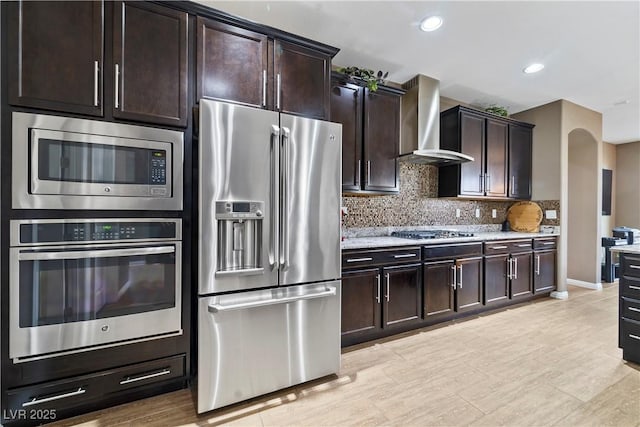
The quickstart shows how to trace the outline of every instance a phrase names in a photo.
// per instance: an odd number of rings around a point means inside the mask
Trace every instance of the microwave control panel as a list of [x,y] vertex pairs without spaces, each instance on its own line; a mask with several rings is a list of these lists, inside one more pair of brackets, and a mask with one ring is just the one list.
[[47,243],[86,242],[103,241],[132,241],[154,239],[175,239],[177,235],[177,223],[172,221],[162,222],[106,222],[59,222],[37,223],[26,223],[20,224],[20,244]]
[[150,171],[150,181],[151,185],[166,185],[166,152],[161,150],[155,150],[151,152]]

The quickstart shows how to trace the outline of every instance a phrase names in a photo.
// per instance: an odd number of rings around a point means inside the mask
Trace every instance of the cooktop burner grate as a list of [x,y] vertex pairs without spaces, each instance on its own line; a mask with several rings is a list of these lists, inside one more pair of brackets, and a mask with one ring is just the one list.
[[420,240],[419,239],[453,238],[458,237],[473,237],[474,233],[470,232],[466,232],[451,230],[409,230],[405,231],[400,231],[392,232],[391,236],[395,237]]

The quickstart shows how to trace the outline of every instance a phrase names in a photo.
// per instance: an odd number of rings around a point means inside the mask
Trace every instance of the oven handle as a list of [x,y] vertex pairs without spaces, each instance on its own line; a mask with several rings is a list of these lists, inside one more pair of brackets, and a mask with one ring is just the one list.
[[104,258],[110,257],[130,256],[175,253],[176,249],[175,246],[163,246],[159,247],[149,247],[135,248],[115,249],[99,250],[77,251],[49,252],[21,252],[18,257],[19,260],[43,260],[66,259]]

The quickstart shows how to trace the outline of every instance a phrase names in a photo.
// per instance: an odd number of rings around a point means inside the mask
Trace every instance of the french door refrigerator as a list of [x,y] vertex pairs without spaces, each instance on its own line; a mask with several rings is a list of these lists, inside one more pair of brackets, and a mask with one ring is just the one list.
[[233,104],[200,99],[199,151],[198,336],[198,413],[203,412],[303,382],[338,372],[340,363],[340,272],[341,125]]

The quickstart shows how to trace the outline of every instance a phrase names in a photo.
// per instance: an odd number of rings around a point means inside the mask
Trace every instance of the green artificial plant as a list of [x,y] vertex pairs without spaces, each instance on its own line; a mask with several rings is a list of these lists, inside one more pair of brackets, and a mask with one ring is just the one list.
[[389,73],[387,72],[378,71],[377,73],[370,69],[366,69],[353,66],[348,67],[343,67],[338,69],[338,72],[342,73],[346,75],[352,79],[359,79],[365,82],[368,89],[374,92],[378,90],[378,84],[384,84]]

